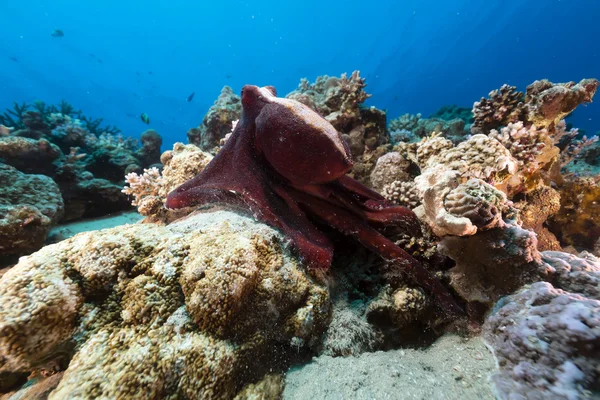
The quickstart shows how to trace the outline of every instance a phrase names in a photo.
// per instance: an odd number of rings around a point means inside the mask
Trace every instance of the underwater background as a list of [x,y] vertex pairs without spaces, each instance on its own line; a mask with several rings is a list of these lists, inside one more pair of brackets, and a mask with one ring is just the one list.
[[[32,103],[36,98],[54,105],[64,98],[87,115],[103,118],[105,123],[119,127],[126,136],[137,136],[149,127],[140,120],[140,113],[149,114],[151,127],[164,137],[163,150],[184,137],[187,129],[197,126],[223,86],[229,84],[237,94],[243,84],[274,85],[282,95],[294,90],[303,76],[311,81],[323,74],[336,76],[359,69],[373,97],[365,103],[388,111],[388,119],[407,113],[421,113],[426,117],[443,105],[452,104],[470,108],[473,102],[506,82],[522,90],[534,80],[544,78],[558,83],[596,75],[600,69],[600,49],[594,39],[600,37],[600,2],[590,0],[506,1],[412,1],[345,2],[308,0],[296,2],[266,1],[158,1],[110,0],[95,2],[33,0],[25,2],[1,1],[0,12],[4,17],[0,29],[0,109],[11,108],[13,101]],[[599,129],[600,104],[594,103],[576,110],[569,121],[590,135]],[[65,33],[62,37],[50,36],[56,28]],[[191,103],[185,100],[193,91],[196,95]]]
[[0,400],[126,399],[279,400],[468,399],[600,399],[600,120],[599,1],[570,0],[317,2],[313,1],[29,1],[0,1],[0,50]]

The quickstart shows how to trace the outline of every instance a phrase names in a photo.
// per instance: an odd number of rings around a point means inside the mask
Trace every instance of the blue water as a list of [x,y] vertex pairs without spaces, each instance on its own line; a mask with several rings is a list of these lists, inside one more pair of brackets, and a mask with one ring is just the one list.
[[[392,118],[406,112],[428,115],[444,104],[456,104],[471,107],[473,102],[504,83],[516,85],[522,90],[534,80],[545,78],[558,82],[600,76],[600,0],[475,0],[345,1],[213,1],[56,0],[0,1],[0,109],[11,106],[13,101],[32,101],[37,98],[53,104],[64,98],[91,117],[103,117],[106,123],[119,126],[125,134],[136,136],[149,127],[138,118],[143,111],[150,115],[151,125],[165,137],[165,148],[175,141],[186,141],[186,129],[198,125],[225,83],[238,91],[243,84],[275,85],[283,95],[294,89],[302,76],[313,80],[321,74],[338,75],[358,68],[367,79],[370,104],[388,110],[388,117]],[[578,109],[570,121],[591,133],[600,130],[600,102]],[[58,39],[50,35],[55,28],[63,30],[66,36]],[[196,91],[195,99],[188,104],[185,97]]]

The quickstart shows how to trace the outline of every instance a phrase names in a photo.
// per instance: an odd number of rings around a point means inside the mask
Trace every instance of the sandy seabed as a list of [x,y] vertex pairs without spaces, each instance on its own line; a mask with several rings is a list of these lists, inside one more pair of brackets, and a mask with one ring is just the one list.
[[387,399],[495,399],[488,378],[495,370],[495,360],[480,338],[465,339],[455,335],[444,335],[428,348],[422,349],[405,349],[382,352],[364,353],[357,357],[336,357],[324,356],[316,357],[308,364],[290,369],[287,374],[285,390],[283,396],[283,400],[320,399],[326,400],[343,399],[368,399],[372,400]]

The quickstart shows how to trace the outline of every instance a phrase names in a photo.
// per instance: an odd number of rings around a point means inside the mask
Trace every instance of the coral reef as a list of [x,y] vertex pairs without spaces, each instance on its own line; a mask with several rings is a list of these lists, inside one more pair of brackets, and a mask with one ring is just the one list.
[[320,220],[343,234],[352,235],[364,245],[401,269],[416,284],[424,288],[449,315],[460,313],[460,309],[444,286],[412,256],[381,233],[381,228],[394,227],[410,232],[414,236],[420,236],[420,227],[414,214],[407,208],[391,205],[380,195],[345,175],[352,165],[348,148],[332,125],[304,105],[294,100],[277,98],[274,88],[246,85],[242,90],[243,118],[223,148],[199,175],[175,189],[167,196],[166,207],[175,209],[208,204],[216,201],[248,210],[260,220],[283,231],[308,266],[317,269],[329,269],[333,255],[333,243],[309,218],[308,214]]
[[397,152],[390,152],[378,158],[370,176],[371,187],[377,191],[382,191],[386,185],[388,185],[393,182],[405,182],[412,181],[411,163],[403,157]]
[[545,79],[536,81],[526,88],[525,103],[527,107],[527,120],[539,128],[551,128],[573,111],[581,104],[591,102],[599,86],[599,81],[595,79],[583,79],[579,83],[571,82],[555,84]]
[[36,140],[22,137],[10,136],[0,137],[0,162],[8,164],[26,173],[47,173],[53,170],[53,162],[57,160],[62,154],[59,148],[45,139]]
[[282,237],[270,228],[230,212],[198,213],[167,227],[154,224],[140,224],[81,234],[22,258],[18,264],[2,277],[0,288],[0,354],[3,372],[43,370],[63,359],[58,365],[69,365],[62,379],[49,399],[141,396],[148,398],[232,398],[245,384],[254,382],[295,357],[297,346],[309,348],[317,345],[329,314],[328,291],[308,275],[281,245]]
[[548,186],[542,185],[526,194],[523,199],[513,205],[519,210],[519,218],[523,228],[535,232],[538,240],[538,248],[540,251],[551,250],[560,250],[561,246],[557,238],[547,227],[547,220],[560,210],[560,202],[561,196],[558,191]]
[[524,103],[525,97],[523,93],[516,90],[516,87],[505,84],[500,89],[494,90],[489,93],[489,98],[483,98],[479,101],[474,103],[472,111],[474,121],[471,128],[473,133],[488,133],[491,129],[495,129],[513,122],[523,121],[527,113]]
[[600,179],[597,175],[590,177],[579,177],[568,180],[560,187],[560,208],[558,212],[550,218],[549,225],[549,229],[564,243],[578,248],[591,250],[596,242],[600,237]]
[[161,159],[163,166],[162,172],[156,168],[146,169],[142,175],[133,172],[125,176],[127,185],[121,191],[127,195],[133,197],[132,205],[137,207],[139,214],[151,218],[147,221],[166,222],[177,217],[178,213],[168,210],[164,206],[168,193],[178,186],[191,179],[203,170],[213,157],[210,153],[204,152],[194,145],[187,145],[177,142],[172,149],[162,154]]
[[50,178],[43,175],[35,175],[23,174],[13,167],[0,163],[0,259],[0,268],[9,260],[9,256],[19,256],[37,250],[42,247],[48,233],[53,224],[60,220],[64,211],[64,204],[58,187]]
[[348,132],[361,123],[360,106],[370,95],[363,90],[366,86],[364,79],[360,77],[360,71],[354,71],[349,77],[344,73],[339,77],[319,76],[313,85],[306,78],[302,79],[297,89],[286,96],[287,98],[295,100],[306,105],[321,115],[340,132]]
[[458,143],[464,140],[468,136],[470,132],[468,128],[472,119],[469,112],[465,112],[465,109],[454,106],[447,106],[440,109],[428,118],[422,118],[420,114],[413,115],[409,114],[405,114],[397,118],[390,121],[388,127],[392,143],[396,144],[400,142],[415,142],[425,137],[435,135],[448,139],[454,143]]
[[125,194],[121,193],[123,178],[127,173],[138,172],[159,162],[162,139],[157,132],[150,130],[143,133],[141,148],[133,138],[124,138],[115,127],[103,127],[101,119],[90,119],[64,101],[56,106],[50,106],[38,101],[32,106],[25,104],[15,104],[14,109],[6,111],[1,120],[14,126],[15,130],[5,130],[5,134],[0,135],[0,162],[14,167],[24,173],[42,174],[52,181],[51,188],[58,185],[65,209],[60,218],[53,218],[50,223],[55,224],[60,220],[67,221],[87,217],[101,216],[116,211],[127,209],[130,205]]
[[205,116],[201,124],[196,128],[190,129],[187,134],[189,143],[196,145],[203,150],[215,154],[221,140],[224,139],[227,133],[231,132],[231,125],[233,121],[240,119],[242,110],[241,99],[229,86],[224,86],[220,94]]

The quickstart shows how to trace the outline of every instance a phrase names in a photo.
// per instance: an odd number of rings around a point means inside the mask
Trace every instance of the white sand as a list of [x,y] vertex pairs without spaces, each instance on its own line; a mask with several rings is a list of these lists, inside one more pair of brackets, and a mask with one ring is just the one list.
[[446,335],[439,339],[430,347],[422,350],[406,349],[362,354],[358,357],[337,357],[321,356],[314,359],[309,364],[291,369],[287,374],[283,400],[316,399],[321,400],[336,399],[424,399],[428,400],[443,399],[494,399],[488,377],[495,369],[495,362],[492,355],[479,338],[466,340],[454,335]]

